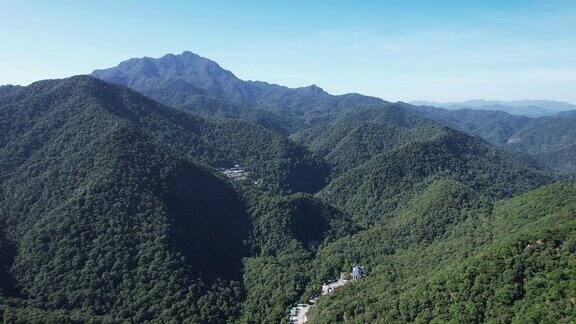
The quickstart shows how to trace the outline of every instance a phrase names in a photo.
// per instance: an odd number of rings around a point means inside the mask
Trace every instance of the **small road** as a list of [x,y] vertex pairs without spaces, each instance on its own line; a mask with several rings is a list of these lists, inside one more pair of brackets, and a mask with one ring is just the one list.
[[299,308],[298,314],[297,318],[295,322],[297,324],[303,324],[307,322],[307,315],[306,315],[308,311],[312,305],[307,304],[307,305],[304,306]]

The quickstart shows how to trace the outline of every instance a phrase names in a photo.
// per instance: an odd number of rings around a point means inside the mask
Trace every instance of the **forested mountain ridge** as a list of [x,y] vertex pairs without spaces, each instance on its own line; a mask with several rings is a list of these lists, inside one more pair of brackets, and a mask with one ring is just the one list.
[[424,101],[412,101],[411,104],[419,106],[430,106],[453,110],[470,109],[479,110],[500,111],[519,116],[536,117],[550,116],[559,113],[567,111],[576,110],[576,105],[565,102],[546,100],[520,100],[510,101],[488,100],[470,100],[462,102],[451,102],[443,103]]
[[[239,310],[230,304],[242,294],[236,283],[241,273],[241,258],[248,252],[243,242],[250,232],[248,217],[241,198],[226,181],[172,153],[157,143],[152,136],[124,118],[129,109],[125,110],[135,97],[88,77],[78,77],[65,80],[41,82],[15,95],[23,100],[14,105],[4,105],[6,101],[2,100],[3,121],[10,115],[12,133],[2,133],[2,162],[9,161],[5,166],[0,187],[0,212],[2,229],[10,243],[7,247],[11,259],[6,260],[11,280],[4,287],[10,299],[1,303],[12,307],[15,318],[32,321],[35,317],[60,321],[58,316],[64,312],[77,320],[97,319],[114,320],[129,318],[138,321],[157,319],[221,321],[234,317]],[[97,94],[127,101],[108,107],[109,101],[98,101]],[[227,306],[201,311],[202,305],[214,303],[215,298]],[[219,289],[229,292],[215,294]]]
[[576,135],[574,131],[576,127],[576,116],[570,112],[566,112],[550,116],[534,118],[510,115],[504,112],[496,111],[464,109],[458,110],[448,110],[431,107],[421,106],[413,108],[429,118],[445,124],[449,126],[480,137],[493,144],[508,150],[527,153],[536,157],[544,163],[559,171],[572,172],[576,169],[576,159],[571,153],[576,143]]
[[498,111],[467,109],[449,110],[425,106],[420,106],[413,108],[417,111],[429,118],[446,124],[450,127],[464,131],[482,138],[494,145],[500,146],[505,145],[510,137],[528,124],[532,119],[525,116],[515,116],[504,112]]
[[[337,105],[340,98],[349,102],[360,101],[373,104],[384,103],[381,99],[354,94],[350,94],[342,96],[332,96],[320,88],[314,85],[298,88],[291,88],[259,81],[244,81],[239,79],[231,72],[222,68],[215,62],[190,52],[186,51],[179,55],[168,54],[160,58],[134,58],[123,62],[112,68],[94,71],[92,75],[106,81],[127,85],[135,90],[145,93],[176,87],[181,87],[178,92],[185,90],[186,96],[205,95],[217,98],[223,98],[232,103],[253,106],[257,106],[271,110],[286,109],[297,109],[303,113],[307,105],[318,105],[318,103],[331,106]],[[157,100],[162,101],[164,96],[158,96]],[[163,100],[171,100],[167,98]]]
[[[386,107],[364,107],[340,114],[327,122],[294,134],[293,138],[308,145],[320,155],[328,159],[334,171],[332,182],[316,195],[321,200],[347,214],[356,225],[357,229],[331,243],[320,245],[316,255],[301,249],[287,248],[275,255],[249,260],[249,269],[265,277],[259,280],[251,279],[249,285],[275,287],[272,300],[253,293],[249,295],[248,309],[265,314],[260,320],[271,320],[282,312],[275,303],[286,305],[287,296],[301,296],[302,301],[315,294],[323,281],[358,263],[370,267],[376,265],[368,262],[376,258],[390,258],[409,246],[430,244],[441,240],[454,231],[464,230],[481,214],[490,209],[497,200],[519,194],[553,180],[546,169],[525,155],[499,151],[481,140],[433,123],[407,109],[407,105],[399,104]],[[443,257],[468,252],[452,246],[453,251],[446,251]],[[283,282],[269,272],[273,270],[282,274]],[[369,135],[374,129],[374,136]]]
[[[42,81],[16,89],[0,97],[0,160],[3,166],[0,181],[0,249],[2,277],[0,291],[1,313],[5,320],[100,321],[144,320],[222,322],[240,318],[246,293],[254,294],[244,283],[244,258],[265,253],[267,246],[281,247],[271,238],[284,235],[282,241],[295,242],[305,254],[312,240],[318,244],[348,232],[348,216],[305,195],[288,198],[277,195],[300,191],[316,191],[322,186],[327,175],[324,163],[296,144],[268,130],[238,121],[208,121],[157,103],[123,86],[113,85],[88,76],[80,76],[67,79]],[[233,183],[216,173],[212,167],[241,162],[256,183]],[[262,215],[255,211],[264,201],[263,192],[289,205],[273,203]],[[258,226],[266,218],[273,227]],[[303,212],[282,213],[292,208]]]
[[473,188],[476,194],[485,195],[489,199],[496,199],[509,196],[541,185],[549,181],[545,171],[539,171],[539,166],[522,157],[518,158],[494,149],[477,139],[445,127],[424,140],[410,142],[389,151],[376,155],[357,167],[352,169],[333,181],[319,193],[320,197],[338,207],[342,208],[365,224],[382,222],[386,215],[398,208],[398,204],[414,193],[416,188],[427,185],[431,181],[438,178],[450,177],[464,183]]
[[[64,126],[78,127],[65,118],[77,119],[77,124],[92,123],[106,116],[114,118],[113,123],[120,119],[143,129],[156,141],[161,143],[184,157],[211,167],[224,167],[236,164],[242,165],[247,171],[252,172],[255,180],[262,178],[262,184],[279,190],[308,191],[314,192],[323,186],[327,173],[326,166],[304,148],[268,130],[240,121],[226,121],[220,122],[208,121],[159,104],[137,93],[120,86],[115,86],[87,76],[80,76],[68,79],[38,82],[0,99],[0,103],[7,103],[2,110],[2,117],[5,121],[0,127],[3,131],[0,140],[3,153],[7,154],[5,160],[17,165],[34,153],[34,149],[55,134],[54,130]],[[91,112],[88,108],[95,104],[100,110]],[[4,167],[3,172],[9,172],[10,168]],[[111,126],[103,125],[104,129]]]
[[365,162],[374,156],[394,149],[400,146],[411,142],[424,141],[434,137],[443,131],[443,127],[413,112],[405,104],[390,104],[374,106],[357,107],[348,111],[342,111],[326,121],[317,121],[315,126],[307,127],[290,135],[292,139],[303,144],[324,158],[332,166],[332,176],[335,177]]
[[[315,85],[294,89],[258,81],[242,81],[231,72],[220,67],[217,63],[189,52],[178,55],[169,54],[159,58],[130,59],[112,68],[94,71],[92,75],[107,81],[126,85],[161,102],[205,117],[244,120],[264,127],[307,144],[314,137],[323,138],[339,132],[333,122],[338,121],[338,127],[345,127],[340,121],[341,117],[359,110],[374,108],[387,109],[400,106],[436,121],[485,139],[490,143],[513,151],[529,153],[556,170],[570,173],[574,170],[576,163],[570,152],[576,141],[572,135],[573,117],[568,113],[536,118],[530,118],[541,114],[526,114],[512,115],[497,107],[508,104],[513,109],[549,109],[554,112],[571,109],[571,104],[549,101],[520,101],[507,103],[478,100],[456,105],[446,105],[450,110],[422,106],[418,107],[400,103],[392,104],[381,99],[357,94],[331,95]],[[339,161],[329,153],[319,147],[320,140],[315,140],[314,149],[332,162],[338,164],[356,164],[352,161]],[[378,123],[364,124],[382,134],[373,136],[381,136],[386,143],[395,131],[379,129]],[[361,129],[358,125],[348,124],[348,128],[340,131],[351,136],[354,128]],[[357,159],[366,159],[368,155],[351,154]],[[340,147],[354,147],[343,143],[333,143]],[[380,139],[375,138],[372,142],[377,143]],[[334,168],[338,172],[342,165]],[[384,128],[390,125],[384,121]]]

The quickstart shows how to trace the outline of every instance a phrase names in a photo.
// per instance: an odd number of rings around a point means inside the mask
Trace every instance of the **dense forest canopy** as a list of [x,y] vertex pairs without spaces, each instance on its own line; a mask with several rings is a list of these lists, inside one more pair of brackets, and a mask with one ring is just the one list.
[[574,172],[576,168],[576,157],[573,152],[576,145],[576,115],[572,112],[564,112],[552,115],[535,118],[513,115],[500,111],[476,110],[470,109],[448,110],[424,106],[414,108],[427,117],[468,133],[482,138],[492,144],[511,151],[527,153],[532,155],[543,163],[560,172]]
[[[370,276],[321,301],[313,310],[312,321],[327,322],[346,320],[353,322],[363,322],[375,320],[409,322],[451,321],[468,322],[555,321],[573,319],[576,314],[574,299],[576,288],[574,277],[576,269],[576,243],[574,239],[576,205],[573,196],[576,192],[576,186],[566,182],[540,188],[496,204],[493,209],[466,208],[467,219],[459,225],[453,226],[445,233],[424,245],[418,239],[403,245],[393,256],[388,253],[366,254],[363,261],[370,266]],[[371,241],[378,246],[391,244],[380,235],[391,232],[376,229],[337,242],[318,258],[319,262],[332,262],[362,249],[361,242]],[[446,203],[444,193],[437,187],[433,196],[421,197],[428,202],[433,198]]]
[[308,316],[309,322],[447,322],[573,321],[576,317],[576,226],[576,185],[568,180],[575,160],[572,113],[539,118],[513,116],[503,112],[416,107],[355,94],[333,96],[316,86],[293,89],[263,82],[243,81],[211,61],[186,51],[180,55],[127,60],[116,67],[66,79],[39,81],[25,87],[0,86],[0,318],[7,322],[235,322],[287,322],[289,307],[319,294],[322,283],[360,264],[367,275],[330,295],[321,297]]

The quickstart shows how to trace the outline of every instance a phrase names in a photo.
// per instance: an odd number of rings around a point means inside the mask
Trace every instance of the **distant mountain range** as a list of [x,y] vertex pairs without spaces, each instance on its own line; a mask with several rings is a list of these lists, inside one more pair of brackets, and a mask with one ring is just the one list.
[[496,111],[503,111],[515,115],[534,117],[547,116],[553,115],[560,112],[576,110],[576,105],[564,102],[545,100],[526,100],[508,101],[486,100],[468,100],[470,101],[456,102],[441,102],[419,101],[413,101],[409,103],[418,106],[432,106],[451,110],[464,109],[476,109]]
[[[260,112],[254,112],[254,108],[270,112],[308,115],[311,106],[315,112],[322,108],[331,109],[344,106],[361,105],[377,105],[388,103],[379,98],[356,94],[332,95],[315,85],[298,88],[292,88],[260,81],[247,81],[239,79],[230,71],[223,68],[215,62],[188,51],[178,55],[168,54],[160,58],[143,57],[129,59],[111,68],[92,71],[92,75],[106,81],[125,85],[146,95],[170,105],[188,109],[198,113],[211,115],[215,112],[206,112],[206,106],[219,106],[223,99],[228,104],[224,111],[219,111],[220,116],[237,117],[241,115],[257,115],[259,119],[270,115]],[[418,106],[432,106],[451,110],[466,109],[502,111],[515,115],[532,117],[549,116],[562,112],[576,110],[576,105],[564,102],[545,100],[526,100],[508,101],[486,100],[471,100],[462,102],[445,102],[413,101],[409,103]],[[246,106],[253,107],[247,110]]]

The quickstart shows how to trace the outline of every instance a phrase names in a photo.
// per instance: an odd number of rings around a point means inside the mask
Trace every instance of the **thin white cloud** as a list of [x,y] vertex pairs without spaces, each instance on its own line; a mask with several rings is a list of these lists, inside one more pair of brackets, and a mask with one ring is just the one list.
[[[576,65],[576,37],[565,30],[576,30],[576,16],[573,12],[551,13],[531,15],[520,13],[506,22],[517,27],[511,29],[497,24],[480,25],[458,28],[453,25],[424,30],[414,30],[392,33],[383,28],[352,28],[316,31],[290,39],[275,39],[249,44],[240,51],[220,53],[223,61],[237,62],[232,67],[241,77],[264,80],[296,86],[315,83],[332,92],[339,93],[354,91],[394,100],[431,99],[446,101],[484,97],[510,99],[558,96],[562,100],[576,101],[576,92],[567,90],[568,86],[576,87],[575,73],[572,67]],[[503,17],[492,16],[485,19],[495,21]],[[419,89],[420,93],[415,94],[413,89]]]

